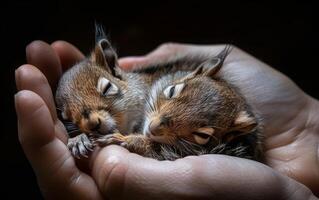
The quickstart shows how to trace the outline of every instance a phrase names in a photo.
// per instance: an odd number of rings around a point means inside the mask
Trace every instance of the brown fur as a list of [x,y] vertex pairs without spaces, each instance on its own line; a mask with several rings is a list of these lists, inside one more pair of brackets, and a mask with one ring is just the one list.
[[[259,119],[255,115],[238,90],[216,75],[221,67],[223,62],[216,63],[207,63],[200,69],[200,63],[194,72],[187,72],[173,71],[161,77],[154,83],[150,93],[148,103],[151,105],[146,107],[146,119],[143,126],[149,126],[150,131],[144,131],[144,135],[136,134],[132,134],[125,136],[118,134],[102,137],[96,140],[98,144],[102,146],[114,143],[123,145],[131,151],[142,155],[159,159],[167,159],[172,160],[189,155],[198,155],[210,153],[217,153],[258,160],[262,160],[261,129],[261,124]],[[182,92],[176,97],[168,100],[163,94],[163,90],[170,85],[176,85],[178,84],[185,84]],[[207,144],[200,144],[196,141],[194,133],[205,132],[211,135]],[[181,68],[187,68],[187,64],[183,64]],[[190,68],[195,63],[189,63]],[[223,55],[223,52],[216,57]],[[156,95],[151,93],[155,91]]]
[[[152,66],[129,73],[125,73],[118,67],[116,54],[106,39],[98,40],[96,47],[90,56],[67,71],[60,80],[56,95],[57,105],[69,122],[65,126],[71,126],[70,132],[74,131],[78,134],[84,133],[90,136],[92,140],[101,146],[115,143],[126,147],[131,151],[149,157],[172,160],[189,155],[198,155],[210,153],[218,153],[259,160],[262,152],[260,141],[261,124],[259,120],[236,88],[216,75],[220,69],[229,51],[228,46],[217,56],[209,60],[199,57],[184,57],[165,62],[157,66]],[[88,140],[83,141],[84,136],[79,136],[78,139],[70,140],[69,148],[75,156],[86,155],[89,147]],[[98,82],[101,77],[105,78],[119,89],[118,93],[114,95],[104,96],[97,89]],[[168,99],[163,95],[163,90],[170,85],[175,85],[183,82],[184,88],[176,98]],[[209,137],[205,143],[199,145],[198,137],[204,134]],[[144,132],[149,126],[153,130]],[[129,134],[135,131],[139,134]]]
[[[126,136],[115,134],[114,137],[109,135],[96,140],[99,145],[104,146],[110,144],[119,144],[126,147],[132,152],[161,160],[173,160],[190,155],[199,155],[211,153],[225,154],[240,157],[262,161],[261,126],[260,122],[246,103],[244,98],[240,96],[238,92],[224,81],[220,79],[213,80],[207,77],[198,76],[188,80],[183,92],[176,99],[168,100],[160,96],[156,105],[157,107],[151,115],[151,120],[155,120],[157,124],[163,116],[171,120],[160,126],[152,132],[150,136],[133,134]],[[192,133],[203,129],[203,127],[212,127],[214,130],[213,135],[208,143],[204,145],[196,144]],[[162,137],[159,139],[155,138],[158,136]]]

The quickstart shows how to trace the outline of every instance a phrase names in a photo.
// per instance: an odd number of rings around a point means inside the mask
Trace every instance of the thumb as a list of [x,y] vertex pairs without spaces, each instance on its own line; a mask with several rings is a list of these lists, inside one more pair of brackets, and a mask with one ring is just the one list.
[[181,160],[173,161],[160,161],[149,158],[146,158],[130,152],[119,146],[112,145],[104,148],[100,151],[94,160],[92,168],[92,174],[100,190],[104,196],[110,199],[164,199],[181,199],[191,195],[200,197],[203,193],[202,192],[203,187],[194,187],[194,180],[196,180],[196,171],[192,163],[188,163]]
[[143,157],[133,153],[129,153],[125,148],[112,145],[100,150],[94,161],[92,174],[100,190],[104,196],[110,199],[200,199],[286,199],[303,199],[311,194],[309,189],[289,178],[281,175],[265,165],[249,160],[227,156],[216,155],[191,156],[173,161],[160,161]]

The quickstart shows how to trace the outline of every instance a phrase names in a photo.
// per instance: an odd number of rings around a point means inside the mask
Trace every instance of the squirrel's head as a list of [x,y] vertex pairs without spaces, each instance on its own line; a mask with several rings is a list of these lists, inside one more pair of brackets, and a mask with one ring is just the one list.
[[218,58],[214,58],[202,64],[193,72],[167,85],[157,85],[158,89],[154,88],[150,104],[147,110],[143,133],[149,136],[152,140],[162,143],[173,144],[179,139],[185,140],[200,145],[204,145],[210,142],[220,142],[222,139],[228,141],[240,135],[251,133],[257,127],[257,121],[247,106],[244,99],[236,92],[234,88],[216,76],[217,73],[221,67],[222,60]]
[[126,83],[120,79],[122,78],[118,75],[119,69],[117,61],[117,56],[110,44],[106,39],[100,39],[89,57],[83,61],[77,64],[63,74],[60,80],[56,94],[56,100],[57,106],[61,111],[62,117],[66,120],[70,121],[78,127],[81,132],[88,133],[108,134],[118,127],[123,120],[124,114],[122,110],[116,110],[117,101],[122,95],[126,88]]

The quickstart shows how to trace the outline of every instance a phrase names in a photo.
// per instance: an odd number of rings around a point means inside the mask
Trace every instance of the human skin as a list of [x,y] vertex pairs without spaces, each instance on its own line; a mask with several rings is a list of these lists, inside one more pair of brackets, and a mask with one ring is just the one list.
[[[29,65],[23,65],[16,70],[16,83],[19,91],[15,98],[20,141],[26,155],[34,169],[41,190],[44,196],[49,199],[99,199],[103,198],[116,199],[160,199],[164,197],[168,199],[276,199],[317,199],[313,194],[319,195],[319,165],[318,161],[319,125],[319,103],[299,89],[290,79],[235,47],[225,62],[221,75],[238,87],[250,103],[257,108],[264,120],[265,130],[265,145],[266,165],[254,161],[221,155],[192,156],[174,161],[158,161],[131,153],[121,147],[112,145],[102,149],[97,149],[90,157],[87,163],[77,163],[66,147],[67,135],[62,123],[57,119],[53,97],[50,86],[54,92],[56,84],[63,71],[76,62],[83,59],[83,55],[73,46],[61,40],[50,45],[36,40],[27,47],[27,58]],[[128,70],[135,66],[144,66],[164,60],[171,56],[177,56],[181,54],[215,54],[223,47],[219,46],[192,46],[176,44],[161,45],[163,46],[143,57],[133,57],[121,59],[120,66]]]

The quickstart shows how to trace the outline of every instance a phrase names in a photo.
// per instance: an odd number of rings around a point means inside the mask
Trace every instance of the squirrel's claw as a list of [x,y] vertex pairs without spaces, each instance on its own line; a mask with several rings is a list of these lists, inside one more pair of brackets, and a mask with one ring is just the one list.
[[89,152],[93,151],[93,145],[89,138],[88,138],[86,134],[82,134],[75,136],[77,137],[69,138],[68,143],[67,145],[72,155],[78,159],[79,159],[82,157],[83,157],[87,158],[89,153]]

